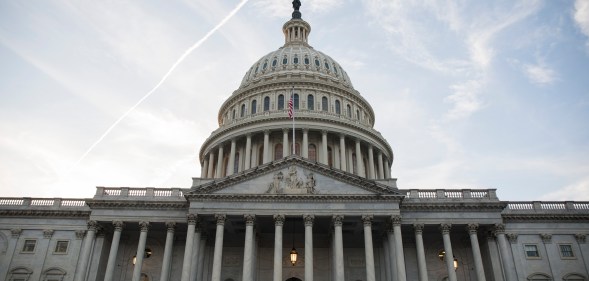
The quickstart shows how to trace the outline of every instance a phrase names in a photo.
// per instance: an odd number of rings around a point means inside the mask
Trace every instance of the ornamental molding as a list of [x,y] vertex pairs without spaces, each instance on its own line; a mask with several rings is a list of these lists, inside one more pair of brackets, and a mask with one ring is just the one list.
[[255,214],[245,214],[244,217],[245,222],[246,226],[253,226],[255,224],[256,218]]
[[49,239],[53,236],[54,232],[54,230],[50,229],[45,229],[44,231],[43,229],[43,234],[44,238]]
[[544,244],[548,244],[551,243],[552,237],[552,235],[551,234],[543,233],[541,234],[539,234],[539,235],[542,240]]
[[449,234],[451,230],[452,226],[452,224],[446,223],[442,223],[439,228],[443,235],[444,234]]
[[194,194],[192,195],[186,195],[191,201],[208,202],[249,202],[253,203],[258,202],[271,202],[290,203],[294,202],[313,203],[323,203],[327,202],[332,203],[345,202],[368,203],[396,202],[400,200],[396,196],[370,195],[327,195],[305,194],[298,195],[296,194]]
[[540,222],[548,222],[561,221],[575,223],[585,222],[589,222],[589,214],[576,214],[572,213],[568,214],[564,213],[555,213],[553,214],[502,214],[503,221],[508,222],[527,222],[531,221]]
[[280,171],[274,174],[272,182],[268,186],[267,194],[317,194],[317,190],[315,190],[315,181],[314,174],[311,172],[305,174],[306,179],[303,179],[298,176],[298,172],[296,166],[292,165],[288,170],[288,174],[286,176]]
[[362,222],[365,227],[368,226],[370,227],[372,224],[372,223],[374,216],[372,215],[362,215],[361,218]]
[[506,233],[505,235],[508,240],[511,244],[515,244],[517,243],[518,235],[519,234],[513,233]]
[[48,217],[71,218],[88,218],[90,215],[90,211],[82,211],[76,210],[78,211],[62,210],[0,210],[0,217]]
[[174,221],[166,221],[165,224],[166,228],[168,233],[174,233],[175,231],[176,226],[176,222]]
[[337,227],[341,227],[343,225],[343,221],[344,217],[343,215],[334,215],[332,218],[332,222],[333,226]]
[[76,239],[80,240],[78,239],[83,239],[83,238],[86,234],[87,231],[85,230],[77,230],[75,231]]
[[408,212],[417,212],[424,211],[422,212],[443,211],[449,212],[456,211],[481,212],[493,212],[500,213],[506,205],[508,203],[495,201],[487,202],[481,202],[480,199],[434,199],[436,200],[425,199],[421,202],[415,202],[421,199],[411,199],[405,198],[400,206],[400,210]]
[[421,234],[423,233],[424,225],[425,224],[413,224],[413,229],[414,227],[415,234]]
[[304,225],[307,226],[312,226],[314,221],[314,215],[305,214],[304,216],[303,214]]
[[467,223],[466,229],[469,234],[477,234],[479,226],[479,224],[477,223],[469,223],[468,225]]
[[113,221],[112,223],[115,231],[117,231],[121,232],[123,230],[124,226],[124,222],[122,221]]
[[283,226],[285,221],[285,216],[283,215],[274,215],[273,217],[275,224],[275,225],[279,226]]
[[89,205],[91,209],[151,209],[155,210],[170,209],[188,209],[188,202],[186,202],[184,198],[178,197],[177,201],[157,201],[156,202],[157,198],[153,198],[154,201],[148,201],[152,198],[145,198],[141,200],[137,200],[131,197],[132,200],[117,200],[117,198],[106,200],[95,200],[97,199],[87,200],[88,207]]
[[18,238],[22,233],[22,229],[15,228],[10,230],[11,232],[12,237],[14,238]]
[[574,234],[574,236],[578,243],[583,244],[586,242],[586,234],[585,234],[577,233],[579,234]]

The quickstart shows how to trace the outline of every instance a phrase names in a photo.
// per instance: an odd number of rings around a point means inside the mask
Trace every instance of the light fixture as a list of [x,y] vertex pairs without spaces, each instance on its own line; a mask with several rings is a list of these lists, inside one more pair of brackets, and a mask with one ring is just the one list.
[[[438,256],[441,261],[445,261],[445,250],[441,250],[438,254]],[[453,257],[453,267],[455,271],[457,270],[458,266],[458,259],[455,257]]]
[[[152,254],[152,250],[150,248],[146,248],[144,254],[144,258],[149,258]],[[137,260],[137,257],[135,256],[133,256],[132,261],[133,265],[135,265]]]
[[295,227],[294,218],[292,223],[293,227],[292,238],[292,243],[293,247],[291,251],[290,252],[290,261],[293,267],[294,265],[295,267],[298,258],[298,254],[294,246],[295,234]]

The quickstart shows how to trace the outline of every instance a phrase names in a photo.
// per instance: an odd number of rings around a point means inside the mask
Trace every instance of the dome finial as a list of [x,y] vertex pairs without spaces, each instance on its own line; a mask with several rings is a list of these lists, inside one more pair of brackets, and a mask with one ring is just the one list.
[[298,0],[294,0],[292,3],[294,11],[293,10],[292,17],[294,19],[301,19],[302,14],[301,13],[299,10],[300,6],[301,6],[301,2]]

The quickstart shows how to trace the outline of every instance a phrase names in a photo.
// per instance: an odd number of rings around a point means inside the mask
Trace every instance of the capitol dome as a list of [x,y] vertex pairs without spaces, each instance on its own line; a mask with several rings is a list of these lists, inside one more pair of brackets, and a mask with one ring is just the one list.
[[[336,60],[310,46],[308,41],[311,27],[302,17],[297,9],[292,18],[283,25],[284,45],[257,60],[246,72],[238,89],[222,104],[218,114],[218,127],[203,144],[200,151],[201,178],[222,178],[293,155],[369,179],[389,179],[394,154],[387,141],[374,128],[375,114],[370,104],[355,90],[347,73]],[[293,146],[293,123],[288,114],[288,103],[292,96],[295,121]]]

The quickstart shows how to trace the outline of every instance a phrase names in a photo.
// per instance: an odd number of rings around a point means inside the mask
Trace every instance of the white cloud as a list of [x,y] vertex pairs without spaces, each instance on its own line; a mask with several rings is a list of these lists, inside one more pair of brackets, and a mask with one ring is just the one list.
[[466,117],[480,109],[482,105],[482,103],[479,96],[483,87],[484,83],[482,80],[470,80],[465,82],[460,83],[450,86],[454,93],[446,97],[444,101],[451,103],[453,106],[447,113],[446,117],[451,120]]
[[[589,0],[577,0],[575,1],[574,10],[574,19],[577,25],[581,30],[582,33],[589,37]],[[589,51],[589,39],[586,43],[586,45]]]
[[530,80],[532,82],[539,85],[548,85],[553,84],[557,80],[557,76],[556,72],[552,69],[544,65],[538,64],[525,64],[523,67],[524,72]]
[[589,177],[586,177],[571,184],[558,189],[554,191],[544,195],[539,198],[539,200],[551,201],[576,200],[587,200],[589,197]]

